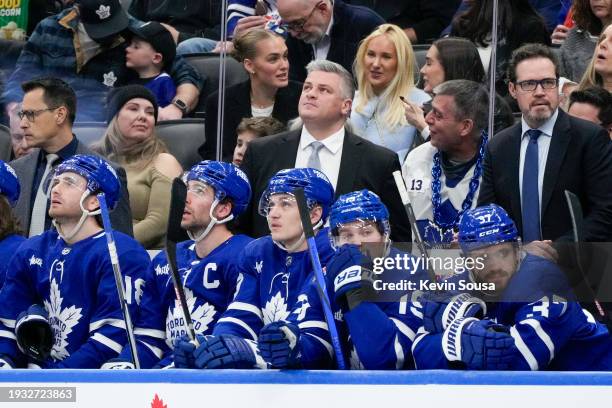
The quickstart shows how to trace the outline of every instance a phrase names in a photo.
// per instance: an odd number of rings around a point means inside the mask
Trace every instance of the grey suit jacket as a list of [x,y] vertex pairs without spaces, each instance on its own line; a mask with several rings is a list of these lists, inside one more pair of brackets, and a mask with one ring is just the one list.
[[7,162],[10,160],[12,151],[12,146],[10,137],[10,133],[7,127],[0,125],[0,160]]
[[[32,187],[38,155],[40,149],[33,149],[31,153],[14,161],[10,162],[18,176],[21,186],[21,193],[18,201],[13,213],[17,216],[24,231],[28,231],[30,226],[31,212],[31,201]],[[127,187],[127,177],[124,169],[111,162],[116,171],[121,183],[122,194],[116,207],[110,214],[111,223],[114,229],[127,234],[133,236],[132,218]],[[79,142],[75,153],[80,154],[96,154],[86,146]]]

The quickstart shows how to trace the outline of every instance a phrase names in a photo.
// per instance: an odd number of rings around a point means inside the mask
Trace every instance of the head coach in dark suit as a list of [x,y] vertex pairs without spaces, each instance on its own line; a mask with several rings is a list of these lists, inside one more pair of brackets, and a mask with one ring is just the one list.
[[508,73],[510,94],[516,99],[522,113],[521,122],[496,134],[488,143],[484,164],[483,180],[478,201],[479,205],[493,202],[502,206],[515,221],[524,241],[555,240],[570,240],[572,225],[569,211],[564,195],[566,189],[578,195],[583,208],[584,220],[583,232],[585,241],[610,241],[612,237],[612,145],[606,131],[597,125],[570,116],[559,109],[558,64],[555,56],[548,47],[538,44],[527,44],[514,51]]
[[[43,187],[44,179],[48,178],[53,168],[69,157],[76,154],[95,154],[79,142],[72,132],[72,126],[76,113],[76,96],[72,88],[62,80],[55,78],[41,78],[22,83],[24,97],[21,110],[18,114],[20,118],[20,126],[23,130],[26,145],[34,148],[31,153],[10,163],[18,176],[22,189],[15,211],[22,227],[30,236],[37,235],[50,227],[51,223],[48,214],[48,201]],[[112,226],[117,230],[133,236],[132,220],[128,197],[125,171],[121,168],[115,167],[122,185],[122,192],[118,205],[110,215]]]
[[395,241],[410,241],[410,226],[395,185],[392,173],[400,168],[397,155],[392,151],[374,144],[351,133],[346,123],[351,107],[354,87],[351,75],[337,63],[324,60],[316,60],[307,65],[308,73],[300,99],[298,109],[302,126],[287,132],[254,140],[249,143],[242,166],[249,178],[253,192],[249,208],[239,221],[243,231],[257,237],[269,233],[266,219],[258,214],[258,203],[270,177],[281,169],[305,167],[317,168],[324,172],[334,187],[336,196],[366,188],[378,194],[389,210],[392,236]]

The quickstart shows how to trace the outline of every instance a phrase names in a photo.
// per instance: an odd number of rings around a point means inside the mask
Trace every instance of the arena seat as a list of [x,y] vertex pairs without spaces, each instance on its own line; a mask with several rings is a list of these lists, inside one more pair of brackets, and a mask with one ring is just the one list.
[[[220,58],[218,54],[210,53],[199,53],[197,54],[188,54],[183,56],[187,62],[195,68],[199,74],[206,78],[204,86],[200,93],[200,98],[194,113],[197,117],[205,115],[205,106],[206,98],[212,93],[218,90],[219,82],[219,66]],[[248,80],[248,76],[241,63],[232,57],[226,58],[226,87]]]
[[76,122],[73,126],[73,132],[76,136],[78,140],[82,143],[87,146],[91,146],[95,142],[102,138],[108,125],[104,122]]
[[171,154],[174,155],[184,169],[188,169],[203,159],[198,154],[198,147],[203,144],[205,140],[205,124],[204,119],[198,118],[186,118],[184,119],[158,122],[156,129],[157,134],[166,144]]

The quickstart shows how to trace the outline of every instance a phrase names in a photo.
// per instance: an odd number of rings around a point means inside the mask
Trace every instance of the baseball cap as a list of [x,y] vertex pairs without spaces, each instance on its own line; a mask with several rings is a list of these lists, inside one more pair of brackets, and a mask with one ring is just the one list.
[[78,0],[79,13],[81,22],[82,22],[87,33],[94,41],[102,39],[119,33],[128,27],[129,19],[127,14],[120,4],[119,0]]
[[163,56],[163,63],[166,68],[171,67],[176,54],[176,45],[171,34],[160,22],[150,21],[136,26],[130,26],[130,31],[136,36],[151,44],[152,48]]

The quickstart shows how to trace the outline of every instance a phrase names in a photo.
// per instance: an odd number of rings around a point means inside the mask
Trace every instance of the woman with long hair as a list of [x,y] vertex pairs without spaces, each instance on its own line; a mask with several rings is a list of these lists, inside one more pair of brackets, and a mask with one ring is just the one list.
[[599,86],[605,88],[608,92],[612,92],[612,24],[609,24],[602,32],[600,36],[591,60],[579,84],[577,89],[582,90],[595,86]]
[[[246,117],[267,117],[271,116],[285,124],[290,120],[298,116],[297,108],[302,86],[299,82],[289,81],[289,66],[287,46],[283,37],[271,31],[258,28],[241,33],[233,39],[233,56],[241,62],[249,77],[247,81],[225,88],[225,108],[222,156],[223,161],[231,161],[237,140],[236,129],[241,120]],[[216,159],[217,136],[218,91],[207,97],[205,131],[207,140],[198,150],[203,159]]]
[[159,248],[163,247],[163,238],[167,229],[171,184],[173,179],[182,173],[181,165],[169,152],[164,143],[155,133],[155,124],[157,120],[158,106],[154,95],[145,87],[138,85],[129,85],[118,89],[109,96],[108,111],[109,125],[103,138],[93,149],[108,159],[117,162],[125,168],[134,230],[134,237],[147,249]]
[[401,98],[419,105],[430,99],[429,95],[415,86],[414,77],[415,57],[410,41],[405,33],[399,26],[384,23],[362,41],[356,55],[354,66],[354,70],[358,85],[353,102],[353,108],[350,119],[354,132],[376,144],[389,148],[397,153],[400,161],[403,161],[413,144],[416,130],[405,118],[405,108]]
[[7,164],[0,159],[0,289],[3,286],[9,261],[19,245],[26,239],[23,235],[23,231],[19,228],[19,222],[13,213],[12,208],[16,203],[20,194],[20,183],[13,169]]

